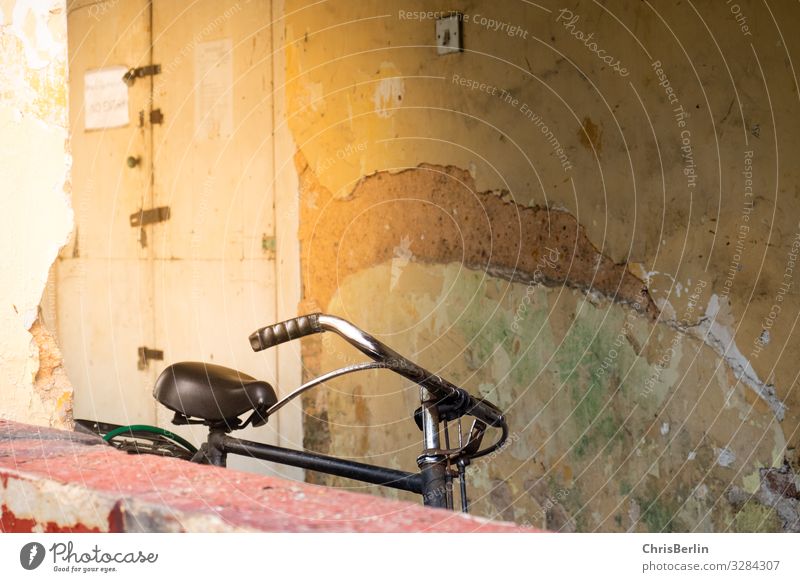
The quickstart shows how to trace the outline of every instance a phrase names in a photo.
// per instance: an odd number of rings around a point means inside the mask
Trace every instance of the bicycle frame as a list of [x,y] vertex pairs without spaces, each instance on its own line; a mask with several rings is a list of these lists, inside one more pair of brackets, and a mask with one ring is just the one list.
[[[290,340],[325,331],[332,331],[370,358],[381,367],[385,367],[419,385],[421,406],[420,426],[423,433],[423,451],[417,462],[420,472],[414,474],[349,462],[344,462],[327,457],[308,458],[306,453],[292,452],[291,460],[314,464],[328,472],[332,467],[351,474],[332,473],[346,477],[359,472],[364,478],[356,477],[363,481],[411,491],[422,494],[424,505],[452,509],[452,477],[450,473],[448,452],[442,450],[439,427],[441,422],[438,405],[444,398],[455,397],[460,403],[458,417],[468,413],[488,425],[503,429],[502,437],[494,446],[474,455],[479,456],[488,453],[502,445],[509,432],[503,413],[490,404],[473,398],[465,391],[414,363],[346,320],[326,314],[312,314],[259,329],[250,336],[251,345],[256,352]],[[465,513],[468,509],[464,479],[464,471],[468,460],[459,462],[462,509]],[[313,382],[298,389],[270,409],[269,415],[299,394],[313,386]],[[275,449],[266,449],[255,443],[243,449],[250,453],[276,454]],[[221,443],[221,450],[236,444],[225,437]]]
[[[229,435],[230,428],[224,424],[210,427],[208,438],[191,461],[222,467],[227,467],[227,454],[234,454],[277,463],[401,490],[421,495],[425,506],[449,509],[453,506],[451,481],[448,477],[447,457],[442,454],[424,454],[425,451],[436,451],[440,450],[439,421],[437,410],[427,390],[423,388],[421,394],[423,399],[422,420],[424,450],[417,462],[421,471],[414,473],[303,451],[299,451],[237,438]],[[464,488],[462,487],[462,509],[467,512],[467,502]]]
[[[243,423],[239,417],[213,420],[203,416],[192,416],[199,409],[176,404],[171,398],[177,387],[167,389],[168,398],[159,392],[159,380],[154,391],[155,398],[175,411],[174,424],[204,424],[209,430],[207,441],[194,453],[179,437],[162,429],[138,426],[118,427],[107,434],[107,441],[118,435],[135,438],[144,432],[170,436],[181,444],[180,455],[194,462],[222,467],[227,466],[227,455],[234,454],[420,494],[425,506],[453,509],[453,479],[459,478],[462,511],[468,511],[465,471],[471,460],[497,450],[508,437],[508,427],[503,413],[489,402],[472,397],[464,390],[419,366],[345,320],[325,314],[312,314],[261,328],[249,336],[254,352],[312,334],[331,330],[370,357],[373,361],[347,366],[324,374],[304,384],[265,410],[256,408]],[[377,368],[390,370],[419,385],[421,407],[413,414],[422,433],[422,451],[416,462],[420,472],[414,473],[303,451],[294,450],[232,437],[228,433],[251,424],[257,426],[266,423],[269,417],[302,393],[333,378],[354,372]],[[502,430],[502,435],[493,445],[480,450],[484,431],[489,426]],[[448,421],[459,419],[458,446],[450,449]],[[466,443],[462,442],[460,419],[467,415],[475,418]],[[138,445],[134,442],[125,449],[137,453]],[[443,424],[444,449],[439,427]]]
[[422,468],[420,473],[412,473],[303,451],[299,451],[237,438],[228,435],[224,429],[211,429],[207,442],[201,449],[193,460],[207,463],[211,465],[225,467],[228,454],[235,454],[341,477],[349,478],[368,483],[388,487],[422,495],[426,505],[437,507],[446,507],[444,491],[437,491],[434,486],[435,480],[430,477],[431,470],[429,466]]

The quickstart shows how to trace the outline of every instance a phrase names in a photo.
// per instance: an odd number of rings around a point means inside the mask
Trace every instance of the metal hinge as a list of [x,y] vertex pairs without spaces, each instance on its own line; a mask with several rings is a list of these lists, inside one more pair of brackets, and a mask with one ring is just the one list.
[[155,75],[161,73],[161,64],[155,64],[136,68],[132,68],[127,71],[123,77],[123,81],[129,86],[134,85],[135,79]]
[[150,360],[156,360],[163,361],[164,357],[164,353],[163,350],[157,350],[144,347],[138,347],[138,360],[137,367],[140,371],[146,369]]
[[144,209],[130,215],[130,223],[131,227],[143,227],[150,224],[166,221],[170,218],[170,207],[166,206],[144,210]]

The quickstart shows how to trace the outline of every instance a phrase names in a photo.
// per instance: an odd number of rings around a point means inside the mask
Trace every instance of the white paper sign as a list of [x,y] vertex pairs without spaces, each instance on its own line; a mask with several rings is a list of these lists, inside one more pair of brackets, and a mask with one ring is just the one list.
[[127,71],[127,67],[119,66],[87,71],[84,76],[84,89],[85,126],[86,130],[122,127],[129,124],[128,87],[122,79]]
[[194,58],[195,84],[194,88],[195,98],[195,127],[196,137],[202,139],[210,139],[230,136],[233,132],[233,59],[231,38],[197,44],[195,49]]

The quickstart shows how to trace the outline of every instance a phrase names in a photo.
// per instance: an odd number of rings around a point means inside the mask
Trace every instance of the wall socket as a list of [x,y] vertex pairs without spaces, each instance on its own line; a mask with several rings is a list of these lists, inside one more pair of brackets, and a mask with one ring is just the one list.
[[437,53],[440,55],[458,52],[462,50],[463,46],[462,41],[462,27],[461,25],[463,16],[459,13],[453,13],[451,15],[437,19],[435,24],[436,28],[436,39]]

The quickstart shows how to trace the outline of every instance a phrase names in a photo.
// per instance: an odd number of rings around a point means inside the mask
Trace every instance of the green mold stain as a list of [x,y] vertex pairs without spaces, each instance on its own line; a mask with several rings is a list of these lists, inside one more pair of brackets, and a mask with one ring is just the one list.
[[[573,403],[572,414],[576,430],[580,436],[574,446],[574,452],[580,458],[600,448],[614,446],[609,442],[622,440],[621,422],[617,419],[610,403],[610,371],[619,364],[621,347],[613,348],[607,333],[597,331],[597,327],[589,322],[577,321],[571,328],[558,353],[558,369],[561,381],[567,386]],[[603,372],[603,363],[613,349],[617,349],[617,354],[614,363]],[[622,392],[613,397],[618,398],[622,396]]]
[[781,520],[773,508],[767,507],[754,501],[749,501],[735,514],[731,527],[734,531],[742,533],[753,532],[778,532],[782,531]]
[[[485,289],[480,288],[480,282],[471,280],[475,278],[461,274],[459,279],[471,279],[458,287],[456,293],[465,295],[463,301],[448,299],[448,304],[452,309],[459,308],[459,312],[448,313],[450,321],[454,321],[459,331],[468,340],[471,361],[489,373],[494,359],[502,356],[498,351],[503,350],[510,360],[509,370],[505,378],[492,378],[499,383],[498,389],[529,386],[541,371],[553,343],[547,320],[548,316],[546,289],[537,289],[532,291],[534,299],[526,307],[522,318],[516,319],[523,297],[530,291],[524,286],[514,286],[513,291],[500,302],[485,296]],[[444,287],[449,289],[449,284],[445,283]],[[460,311],[466,304],[466,310]]]
[[758,489],[760,485],[761,478],[760,477],[760,472],[757,470],[752,473],[747,475],[743,479],[743,484],[745,491],[751,494],[755,494]]
[[674,519],[675,513],[669,506],[658,500],[640,500],[636,499],[643,511],[640,520],[646,524],[649,532],[654,533],[662,532],[665,533],[672,533],[675,529]]

